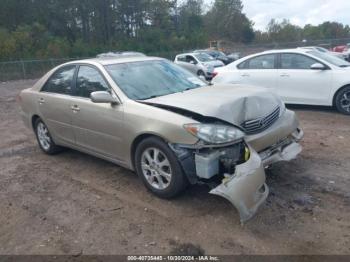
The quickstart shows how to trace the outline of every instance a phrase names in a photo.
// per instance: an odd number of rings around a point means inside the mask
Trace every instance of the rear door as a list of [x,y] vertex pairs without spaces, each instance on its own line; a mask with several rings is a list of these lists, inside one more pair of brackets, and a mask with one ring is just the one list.
[[60,68],[50,77],[41,90],[37,98],[37,101],[40,114],[47,126],[51,134],[57,143],[57,139],[70,144],[74,144],[75,140],[73,131],[71,126],[72,122],[72,112],[70,108],[69,100],[72,94],[74,85],[74,81],[73,81],[76,69],[76,65],[69,65]]
[[332,69],[322,70],[315,70],[311,69],[311,65],[320,62],[311,57],[302,54],[294,53],[280,53],[280,60],[278,72],[278,85],[277,92],[286,103],[326,105],[329,100],[332,78]]
[[247,84],[259,87],[264,87],[269,89],[272,91],[276,91],[277,81],[277,56],[274,54],[268,54],[264,55],[260,55],[249,59],[243,62],[237,66],[238,74],[236,71],[237,82],[240,83]]
[[122,152],[122,142],[121,138],[123,133],[123,106],[120,104],[116,105],[112,105],[109,103],[93,103],[90,98],[90,94],[95,91],[104,91],[113,92],[102,74],[96,67],[88,65],[80,65],[78,70],[76,82],[76,92],[70,104],[73,112],[73,118],[72,123],[77,145],[88,150],[117,160],[121,160]]

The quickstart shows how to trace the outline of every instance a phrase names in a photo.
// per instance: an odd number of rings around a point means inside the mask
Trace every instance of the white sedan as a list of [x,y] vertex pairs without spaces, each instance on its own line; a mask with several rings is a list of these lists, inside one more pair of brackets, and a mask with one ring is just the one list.
[[294,49],[276,50],[268,51],[248,56],[238,60],[224,67],[214,69],[216,73],[213,83],[247,84],[267,88],[276,93],[288,104],[304,104],[313,105],[336,106],[339,112],[350,115],[350,63],[336,57],[327,54],[312,50]]

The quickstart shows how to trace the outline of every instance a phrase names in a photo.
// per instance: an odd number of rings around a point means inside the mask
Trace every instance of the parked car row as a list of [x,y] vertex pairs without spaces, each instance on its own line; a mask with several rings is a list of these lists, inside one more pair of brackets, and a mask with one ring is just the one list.
[[350,43],[347,43],[349,44],[334,47],[332,50],[334,52],[339,53],[343,55],[347,61],[350,61]]
[[[185,60],[189,64],[207,68],[214,67],[216,71],[222,68],[217,79],[221,79],[224,71],[240,65],[245,70],[261,67],[272,69],[279,66],[280,58],[274,53],[257,61],[247,60],[215,68],[215,61],[200,51],[177,56],[174,63],[162,58],[149,57],[135,53],[124,54],[102,55],[97,58],[70,62],[56,67],[46,74],[31,88],[23,90],[19,95],[22,117],[25,124],[34,131],[40,148],[47,154],[56,154],[66,147],[76,149],[107,160],[135,171],[149,190],[156,195],[163,198],[170,198],[180,194],[189,184],[206,184],[210,189],[210,193],[224,197],[237,208],[242,222],[246,221],[252,217],[268,196],[269,190],[265,180],[265,168],[270,165],[279,161],[288,161],[296,157],[302,150],[298,142],[304,136],[295,113],[287,109],[278,95],[265,89],[245,85],[219,84],[212,85],[198,77],[198,68],[186,70],[179,66]],[[263,71],[258,76],[267,81]],[[313,67],[321,67],[320,63]]]
[[214,76],[215,72],[214,68],[220,67],[229,64],[238,59],[239,59],[240,55],[238,52],[227,55],[221,51],[209,49],[203,50],[196,50],[190,53],[178,54],[175,58],[174,62],[179,65],[203,78],[207,80],[211,80]]

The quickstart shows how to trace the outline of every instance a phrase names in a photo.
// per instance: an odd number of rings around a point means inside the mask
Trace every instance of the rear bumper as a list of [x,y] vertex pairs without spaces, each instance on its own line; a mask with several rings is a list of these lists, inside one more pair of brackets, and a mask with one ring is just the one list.
[[210,191],[211,194],[215,194],[225,198],[238,210],[241,223],[245,222],[254,216],[258,209],[264,202],[268,196],[269,190],[265,182],[265,173],[263,164],[257,152],[250,148],[250,156],[249,160],[242,164],[236,166],[235,173],[224,179],[220,185]]

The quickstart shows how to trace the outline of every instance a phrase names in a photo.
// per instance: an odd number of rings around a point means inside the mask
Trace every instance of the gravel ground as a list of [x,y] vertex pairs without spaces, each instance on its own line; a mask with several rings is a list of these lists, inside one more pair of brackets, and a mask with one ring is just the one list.
[[15,97],[20,90],[32,86],[34,80],[0,83],[0,254],[198,254],[350,254],[350,117],[339,114],[331,109],[295,107],[306,135],[302,143],[304,149],[299,158],[288,163],[275,164],[268,172],[267,182],[271,190],[269,197],[254,219],[241,227],[237,213],[225,199],[208,194],[207,187],[193,186],[178,198],[170,201],[158,199],[148,192],[134,173],[110,163],[76,151],[68,150],[56,156],[47,156],[40,151],[31,130],[27,130],[21,121]]

